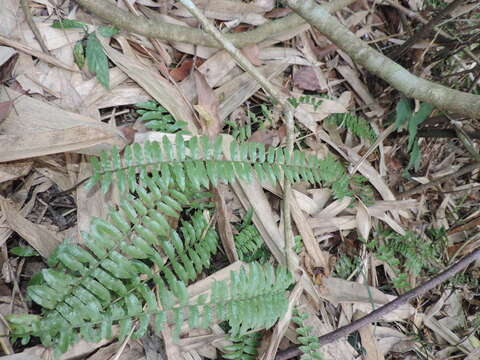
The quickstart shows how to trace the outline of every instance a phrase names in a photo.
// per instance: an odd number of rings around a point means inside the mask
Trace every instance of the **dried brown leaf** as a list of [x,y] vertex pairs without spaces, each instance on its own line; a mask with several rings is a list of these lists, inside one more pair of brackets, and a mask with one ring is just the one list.
[[48,229],[45,226],[33,223],[24,218],[16,209],[12,202],[0,196],[0,208],[5,216],[10,229],[17,233],[36,250],[37,250],[39,254],[45,258],[47,258],[50,254],[63,240],[56,232]]
[[9,151],[0,152],[0,162],[10,161],[63,152],[78,152],[88,154],[97,154],[113,145],[123,148],[126,143],[120,132],[106,124],[100,123],[94,119],[71,112],[66,111],[28,96],[22,96],[6,87],[0,90],[0,101],[8,100],[6,92],[10,98],[17,98],[15,105],[16,112],[12,111],[7,118],[1,125],[2,135],[0,135],[0,141]]
[[272,10],[265,14],[265,17],[271,19],[275,19],[279,18],[284,17],[293,11],[291,9],[287,7],[288,8],[276,8]]
[[259,45],[254,44],[254,45],[247,46],[241,49],[241,51],[246,58],[255,66],[260,66],[264,63],[260,60],[259,56],[260,50],[258,46]]
[[[123,54],[109,46],[106,40],[101,40],[107,56],[123,71],[148,93],[171,113],[176,120],[187,122],[189,131],[195,135],[198,131],[195,122],[193,112],[190,106],[180,92],[179,89],[171,84],[157,73],[130,56]],[[121,41],[122,46],[127,47],[128,43],[125,41]],[[124,51],[128,52],[128,49]]]
[[[386,294],[371,286],[336,278],[329,277],[323,279],[321,291],[322,297],[334,304],[354,304],[354,308],[368,313],[372,311],[372,307],[376,308],[389,302],[396,298],[395,296]],[[415,308],[407,303],[381,318],[385,321],[397,321],[405,319],[409,317],[415,313]]]
[[183,80],[189,76],[192,70],[193,64],[193,60],[189,59],[184,61],[183,61],[180,65],[170,71],[170,75],[172,79],[178,82],[182,81]]
[[14,67],[18,58],[18,53],[14,49],[10,47],[0,46],[0,83],[2,83],[6,80],[11,78]]
[[13,104],[13,100],[9,100],[11,101],[6,101],[0,102],[0,123],[2,123],[8,116],[11,110]]
[[[376,339],[374,335],[375,330],[375,326],[371,325],[367,325],[359,330],[359,333],[361,338],[362,346],[365,350],[365,355],[363,358],[366,360],[383,360],[384,356],[379,347]],[[366,314],[360,311],[356,311],[354,315],[353,319],[357,320],[366,315]]]
[[312,66],[301,66],[298,70],[294,72],[293,79],[294,85],[300,89],[304,90],[315,91],[323,89],[320,84],[314,69]]
[[220,187],[215,187],[213,191],[215,198],[217,213],[218,231],[224,248],[229,261],[232,263],[239,260],[235,245],[232,229],[229,219],[228,212],[225,201],[224,196],[224,190]]
[[28,174],[32,167],[33,161],[18,161],[2,164],[0,164],[0,184],[4,182],[16,179],[24,176]]
[[219,117],[219,101],[213,90],[207,82],[204,76],[199,71],[195,71],[194,75],[198,98],[198,103],[195,107],[200,116],[200,120],[203,122],[202,124],[205,128],[208,135],[212,137],[217,135],[220,133],[222,126]]

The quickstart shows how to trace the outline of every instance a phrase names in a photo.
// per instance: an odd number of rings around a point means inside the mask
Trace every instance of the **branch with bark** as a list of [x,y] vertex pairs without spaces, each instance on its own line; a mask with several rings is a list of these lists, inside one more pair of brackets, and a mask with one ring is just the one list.
[[[260,42],[278,33],[303,24],[305,20],[326,36],[331,41],[350,56],[354,61],[385,81],[408,97],[417,99],[431,104],[440,110],[449,111],[475,118],[480,118],[480,96],[474,95],[449,88],[421,78],[417,77],[395,62],[372,48],[358,38],[338,21],[330,12],[336,12],[356,0],[339,0],[319,6],[314,0],[285,0],[286,4],[296,12],[284,18],[267,23],[247,32],[231,34],[225,34],[225,38],[237,47],[242,47]],[[101,18],[120,28],[128,30],[141,35],[171,41],[190,43],[212,47],[220,47],[219,43],[203,31],[183,26],[154,21],[136,16],[112,5],[107,0],[76,0],[79,4]]]
[[[144,17],[136,16],[113,5],[109,2],[105,0],[77,0],[78,4],[95,15],[117,27],[143,36],[170,41],[181,42],[217,48],[222,47],[217,41],[206,33],[199,29],[158,21],[151,20]],[[252,30],[240,33],[236,33],[224,34],[225,39],[229,41],[234,45],[239,48],[258,43],[279,33],[299,26],[306,23],[301,17],[294,13],[283,18],[268,22]],[[357,0],[338,0],[321,6],[326,12],[337,12]]]
[[339,48],[349,55],[353,61],[362,66],[388,83],[409,98],[414,98],[432,105],[440,110],[449,111],[475,118],[480,118],[480,96],[458,91],[415,76],[397,63],[375,50],[358,38],[344,26],[333,16],[326,11],[313,0],[285,0],[287,5],[324,35]]

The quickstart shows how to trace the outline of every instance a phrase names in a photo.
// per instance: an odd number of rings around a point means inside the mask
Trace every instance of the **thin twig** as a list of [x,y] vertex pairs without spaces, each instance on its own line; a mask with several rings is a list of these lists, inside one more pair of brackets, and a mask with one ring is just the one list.
[[5,37],[0,35],[0,43],[5,45],[16,49],[19,51],[38,58],[45,62],[59,67],[72,72],[80,72],[77,69],[66,64],[54,57],[37,50],[31,48],[26,45],[14,40]]
[[[386,304],[362,318],[325,335],[319,337],[318,341],[321,346],[334,342],[347,335],[381,319],[384,316],[390,313],[399,307],[407,303],[413,298],[421,296],[430,290],[440,285],[464,269],[475,260],[480,259],[480,249],[477,249],[463,258],[443,272],[425,283],[401,295],[394,300]],[[296,346],[277,353],[276,360],[285,360],[303,354]]]
[[[293,154],[294,134],[293,106],[288,102],[263,74],[236,48],[232,42],[225,38],[225,35],[218,30],[204,15],[191,0],[179,0],[202,25],[205,32],[211,36],[224,48],[240,67],[250,74],[275,101],[282,106],[287,131],[287,148],[290,154]],[[283,211],[285,242],[285,253],[287,265],[291,272],[295,270],[296,263],[293,259],[293,236],[291,224],[290,206],[287,200],[283,201]],[[290,183],[285,176],[284,187],[284,199],[288,199],[290,190]]]
[[30,10],[28,4],[28,0],[20,0],[20,4],[25,15],[26,21],[34,35],[35,38],[39,44],[42,50],[45,54],[51,55],[51,54],[46,45],[43,38],[34,21]]
[[406,41],[399,47],[394,50],[389,56],[394,60],[398,59],[401,56],[410,48],[416,43],[421,40],[428,36],[431,32],[445,17],[462,4],[466,0],[455,0],[437,13],[428,23],[423,26],[411,37]]
[[480,162],[476,162],[471,164],[464,167],[459,170],[447,175],[442,176],[431,181],[429,183],[423,184],[409,190],[399,194],[399,198],[405,198],[417,193],[421,192],[433,186],[438,185],[446,181],[462,176],[471,172],[479,168],[480,168]]
[[370,155],[390,134],[394,132],[396,128],[396,125],[397,124],[393,123],[379,135],[374,143],[375,144],[372,144],[368,150],[356,164],[349,170],[350,176],[354,175],[361,165]]

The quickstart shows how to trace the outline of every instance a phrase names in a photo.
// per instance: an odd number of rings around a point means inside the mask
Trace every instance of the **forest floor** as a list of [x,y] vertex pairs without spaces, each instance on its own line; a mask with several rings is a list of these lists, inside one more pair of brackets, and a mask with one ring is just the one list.
[[[18,0],[1,0],[0,13],[0,312],[2,319],[13,313],[41,313],[26,291],[56,247],[68,239],[82,245],[82,231],[88,231],[92,217],[104,218],[122,194],[111,190],[105,196],[98,187],[88,191],[77,184],[90,176],[89,158],[107,150],[158,138],[156,133],[229,135],[240,142],[257,142],[269,147],[285,147],[287,130],[279,110],[253,77],[244,72],[224,50],[152,39],[109,26],[71,1],[33,0],[25,3],[46,49],[42,49]],[[403,95],[356,64],[318,31],[302,24],[240,50],[288,99],[296,99],[294,148],[323,159],[331,155],[345,167],[353,193],[338,199],[330,187],[300,182],[293,185],[290,201],[296,260],[312,289],[298,292],[289,304],[308,315],[305,323],[312,326],[311,335],[320,336],[353,321],[432,278],[480,246],[480,154],[478,148],[480,125],[476,120],[442,112]],[[441,19],[431,32],[398,52],[407,39],[412,38],[450,2],[439,0],[359,0],[335,15],[352,32],[382,54],[389,55],[415,75],[463,91],[480,95],[480,2],[464,0]],[[324,359],[480,359],[480,305],[479,262],[439,286],[384,316],[380,321],[320,349]],[[209,268],[195,280],[211,275],[226,276],[226,267],[236,261],[278,262],[272,247],[283,243],[282,187],[257,181],[250,185],[219,185],[210,189],[214,196],[195,205],[216,229],[223,241]],[[78,342],[63,355],[63,359],[164,359],[243,358],[225,354],[232,343],[226,327],[215,325],[204,331],[185,331],[179,343],[152,334],[126,341]],[[291,13],[273,0],[209,0],[204,13],[224,32],[240,33]],[[198,23],[185,8],[170,1],[135,0],[118,2],[119,8],[137,15],[198,28]],[[276,340],[279,354],[298,342],[294,322],[281,320],[275,327],[248,336],[257,348],[250,358],[274,359],[268,351]],[[0,338],[1,350],[6,355],[21,352],[46,358],[52,354],[35,338],[24,344],[5,336]],[[0,334],[8,331],[7,322],[0,321]],[[184,209],[183,221],[192,213]]]

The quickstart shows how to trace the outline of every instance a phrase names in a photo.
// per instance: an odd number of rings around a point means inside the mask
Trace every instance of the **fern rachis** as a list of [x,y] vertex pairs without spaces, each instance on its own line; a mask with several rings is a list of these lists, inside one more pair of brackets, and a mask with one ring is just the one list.
[[[103,153],[99,160],[92,158],[93,175],[88,184],[90,187],[100,182],[105,193],[115,179],[121,192],[136,188],[136,172],[138,168],[140,181],[155,181],[161,190],[166,190],[173,182],[179,191],[185,191],[187,184],[197,191],[203,188],[208,188],[210,184],[216,185],[220,181],[231,183],[237,178],[246,181],[251,181],[255,173],[260,180],[275,183],[285,177],[292,182],[303,180],[312,183],[336,184],[339,198],[348,193],[348,181],[342,183],[341,179],[348,179],[342,166],[331,157],[321,160],[312,155],[307,155],[300,151],[294,151],[292,155],[285,149],[265,148],[264,144],[252,143],[238,144],[232,140],[229,145],[221,136],[210,141],[206,136],[194,136],[186,141],[182,135],[177,134],[173,144],[168,136],[164,136],[161,142],[149,142],[127,146],[122,159],[117,149],[113,149],[111,154]],[[224,155],[224,150],[228,155],[228,160]],[[154,174],[151,178],[147,174]]]

